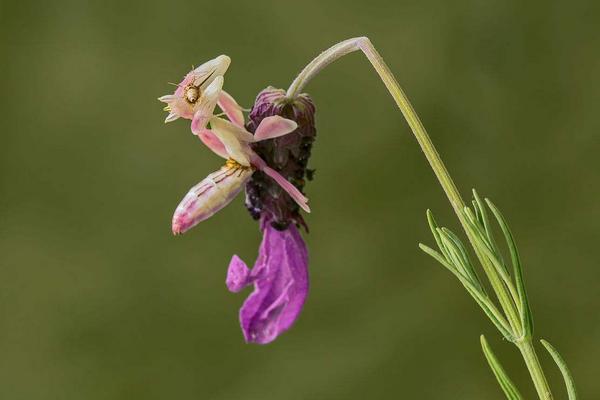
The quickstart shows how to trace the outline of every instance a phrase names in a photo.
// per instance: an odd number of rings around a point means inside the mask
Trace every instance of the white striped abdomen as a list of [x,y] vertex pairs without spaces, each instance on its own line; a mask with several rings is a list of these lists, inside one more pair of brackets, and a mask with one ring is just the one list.
[[243,166],[232,160],[228,160],[225,166],[221,167],[218,171],[212,173],[199,183],[190,189],[178,206],[175,211],[172,222],[172,229],[174,234],[180,234],[185,232],[203,220],[207,219],[227,205],[241,190],[246,182],[254,172],[252,168]]

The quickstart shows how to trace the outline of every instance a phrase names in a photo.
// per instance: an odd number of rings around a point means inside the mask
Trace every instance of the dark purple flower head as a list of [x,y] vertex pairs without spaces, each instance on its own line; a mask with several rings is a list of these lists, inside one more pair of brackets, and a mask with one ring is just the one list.
[[[313,171],[307,169],[307,165],[316,133],[314,120],[315,108],[311,99],[307,94],[302,94],[292,100],[286,99],[284,90],[269,87],[260,92],[250,113],[246,127],[249,132],[254,132],[265,117],[280,116],[294,121],[299,125],[294,131],[284,136],[269,140],[252,143],[251,147],[269,166],[277,171],[301,191],[305,184],[305,178],[311,180]],[[295,201],[288,195],[269,177],[264,173],[258,170],[246,184],[246,205],[252,216],[257,220],[262,216],[268,216],[273,226],[278,229],[285,229],[291,224],[298,224],[306,226]]]
[[[234,256],[230,263],[226,283],[231,291],[236,292],[253,283],[254,290],[243,304],[239,314],[240,322],[246,341],[261,344],[269,343],[291,326],[300,314],[308,293],[308,255],[306,247],[296,225],[306,226],[297,203],[266,173],[257,170],[246,184],[246,205],[254,219],[260,219],[263,239],[257,260],[251,271],[239,257]],[[265,118],[279,116],[296,122],[298,128],[284,136],[252,143],[251,148],[269,166],[290,182],[300,191],[304,188],[305,178],[312,178],[312,172],[306,169],[316,132],[314,121],[315,106],[307,95],[302,95],[291,101],[285,98],[285,91],[269,87],[259,94],[249,116],[249,122],[245,125],[248,131],[254,133]]]

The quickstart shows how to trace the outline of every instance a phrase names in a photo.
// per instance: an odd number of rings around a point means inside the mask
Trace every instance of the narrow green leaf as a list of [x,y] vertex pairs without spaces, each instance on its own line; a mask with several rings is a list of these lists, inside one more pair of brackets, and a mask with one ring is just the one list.
[[430,209],[426,209],[426,215],[429,226],[437,242],[439,238],[438,239],[436,231],[438,227],[438,226],[434,217],[433,214]]
[[[465,288],[480,307],[486,315],[507,341],[511,342],[515,342],[515,336],[510,332],[508,326],[508,322],[504,318],[500,316],[499,312],[496,307],[492,305],[491,301],[488,296],[483,296],[479,293],[476,293],[471,289],[468,286],[464,285]],[[485,298],[485,302],[482,301],[482,297]]]
[[457,268],[446,260],[440,253],[421,243],[419,245],[420,249],[435,259],[447,269],[455,275],[471,295],[484,312],[505,338],[510,341],[514,341],[514,336],[511,332],[508,323],[486,294],[481,292],[478,288],[473,285],[469,280],[465,278]]
[[484,335],[480,336],[482,349],[490,367],[492,370],[499,384],[506,396],[510,400],[521,400],[522,398],[520,393],[514,384],[508,376],[497,358],[492,351]]
[[429,226],[440,251],[441,251],[445,258],[448,259],[449,257],[445,248],[440,238],[438,231],[439,228],[435,219],[432,212],[428,209],[426,212],[426,214]]
[[474,200],[471,201],[476,218],[482,225],[483,223],[481,212],[476,201]]
[[476,216],[470,208],[465,206],[463,209],[463,213],[468,221],[469,222],[473,225],[478,232],[480,231],[479,227],[481,226]]
[[450,262],[457,267],[464,277],[472,281],[471,277],[465,264],[459,249],[457,248],[456,244],[449,236],[445,229],[437,229],[443,244],[448,253]]
[[446,240],[443,239],[445,235],[442,228],[437,228],[436,231],[441,244],[440,249],[441,249],[443,254],[449,262],[453,262],[452,259],[452,243],[450,243]]
[[460,276],[460,272],[456,269],[456,267],[450,263],[438,252],[426,245],[422,243],[419,243],[419,248],[426,253],[432,257],[441,264],[449,270],[454,274],[459,274]]
[[496,255],[503,266],[504,266],[504,262],[502,258],[501,254],[495,240],[486,210],[484,205],[476,190],[473,188],[472,193],[480,213],[483,226],[489,243],[491,248]]
[[494,215],[503,233],[510,252],[513,269],[513,273],[520,301],[519,308],[522,324],[525,331],[525,335],[531,337],[534,329],[532,314],[529,303],[524,280],[522,266],[519,255],[518,250],[511,231],[504,217],[497,207],[489,199],[485,199],[486,203]]
[[568,396],[569,400],[577,400],[577,395],[576,390],[573,378],[567,366],[565,361],[551,344],[545,340],[542,339],[541,342],[546,349],[550,354],[557,365],[561,372],[567,388]]
[[[515,288],[511,279],[507,272],[505,267],[490,247],[490,245],[486,242],[486,238],[483,232],[479,228],[479,227],[473,224],[470,218],[467,218],[467,228],[473,237],[474,243],[482,254],[487,258],[505,286],[509,291],[515,305],[520,304],[520,298],[518,292]],[[465,215],[469,214],[470,210],[465,207]]]
[[481,282],[477,273],[473,265],[466,249],[464,245],[457,235],[450,230],[446,228],[441,228],[452,241],[455,245],[459,252],[465,266],[465,269],[471,280],[483,293],[485,293],[485,289]]

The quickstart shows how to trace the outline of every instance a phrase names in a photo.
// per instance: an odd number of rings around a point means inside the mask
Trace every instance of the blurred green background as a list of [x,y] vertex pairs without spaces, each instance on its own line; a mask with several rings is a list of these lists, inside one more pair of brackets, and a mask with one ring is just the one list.
[[[307,87],[318,107],[318,138],[311,163],[318,173],[307,189],[314,212],[308,216],[311,278],[311,295],[296,326],[269,347],[244,344],[236,316],[245,294],[230,294],[223,283],[228,262],[234,252],[253,262],[260,238],[257,226],[244,211],[242,195],[232,205],[181,238],[170,233],[171,214],[186,190],[223,163],[190,134],[187,121],[163,125],[165,114],[156,98],[169,92],[190,67],[224,52],[233,58],[225,86],[243,105],[250,106],[257,92],[268,85],[286,87],[305,64],[329,45],[352,36],[369,35],[404,86],[464,195],[473,187],[494,200],[509,218],[522,252],[538,334],[553,343],[569,361],[583,398],[600,398],[600,272],[597,253],[600,234],[599,135],[600,3],[594,0],[532,2],[510,1],[260,1],[244,2],[172,1],[1,1],[0,6],[1,153],[0,158],[0,399],[246,399],[499,399],[503,398],[479,350],[478,335],[483,332],[527,398],[535,398],[528,375],[515,349],[501,338],[456,281],[417,248],[417,241],[432,243],[423,212],[430,207],[442,223],[457,229],[457,222],[402,117],[363,56],[354,54],[328,68]],[[539,350],[558,398],[564,398],[562,382],[550,358]]]

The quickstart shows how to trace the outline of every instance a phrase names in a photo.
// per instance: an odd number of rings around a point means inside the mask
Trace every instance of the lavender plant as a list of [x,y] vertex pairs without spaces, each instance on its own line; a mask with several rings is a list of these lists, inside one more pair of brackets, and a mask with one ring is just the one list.
[[[368,38],[360,37],[340,42],[319,55],[304,68],[286,91],[269,87],[259,94],[246,122],[243,114],[245,110],[223,89],[224,75],[230,63],[229,56],[220,56],[189,72],[174,92],[158,99],[167,104],[167,122],[182,118],[191,120],[191,130],[208,148],[227,160],[224,166],[190,189],[175,211],[172,226],[174,234],[183,233],[223,208],[245,187],[247,208],[254,219],[259,221],[263,239],[255,266],[251,269],[235,254],[229,265],[226,281],[229,290],[236,292],[251,284],[254,288],[240,310],[240,322],[246,342],[268,344],[293,325],[300,313],[308,292],[308,252],[298,228],[308,229],[299,209],[309,212],[308,200],[303,193],[305,179],[312,179],[312,172],[307,168],[312,146],[316,133],[314,120],[315,108],[311,98],[303,92],[305,86],[327,65],[354,51],[362,51],[376,71],[407,121],[459,220],[480,268],[476,268],[468,249],[454,232],[438,225],[431,212],[427,210],[427,220],[438,250],[419,243],[420,248],[435,259],[456,277],[506,340],[514,344],[520,351],[540,399],[551,400],[553,396],[533,344],[533,319],[524,282],[522,265],[513,235],[503,215],[489,199],[482,200],[474,189],[471,205],[466,205],[414,109],[393,75]],[[506,397],[512,400],[523,398],[482,335],[481,346],[489,365]],[[562,373],[570,400],[577,398],[574,382],[564,360],[546,340],[542,342]],[[493,220],[498,225],[509,256],[507,261],[493,233]],[[217,104],[222,114],[213,114]],[[480,277],[483,270],[487,285]]]

